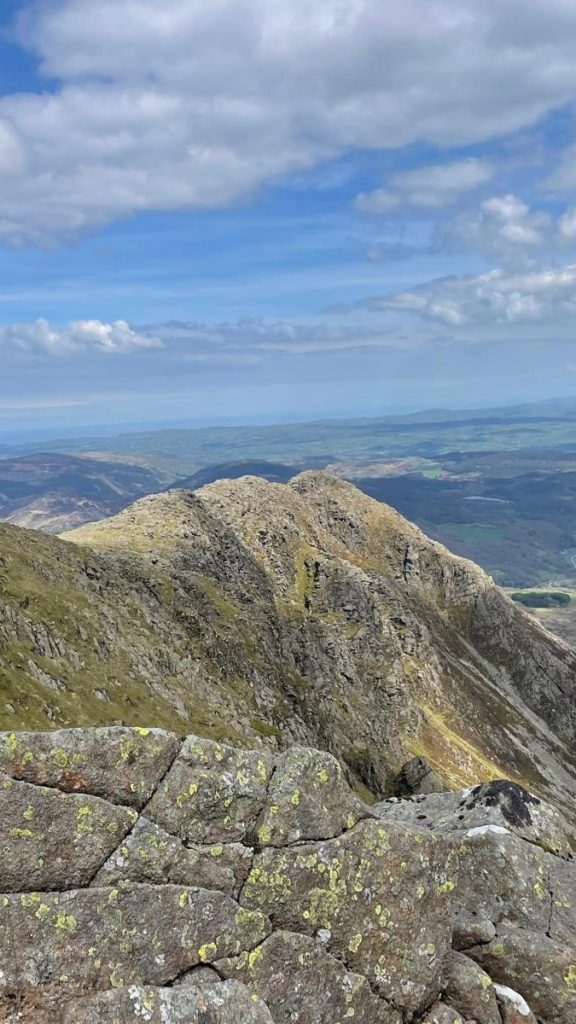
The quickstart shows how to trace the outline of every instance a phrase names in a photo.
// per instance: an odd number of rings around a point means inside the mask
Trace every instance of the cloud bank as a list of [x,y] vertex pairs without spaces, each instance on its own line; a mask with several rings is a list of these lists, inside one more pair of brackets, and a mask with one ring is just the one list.
[[[120,18],[117,0],[100,0],[95,18],[93,0],[38,0],[23,11],[17,32],[38,59],[47,90],[3,96],[0,100],[0,237],[12,244],[51,244],[139,211],[193,209],[224,206],[262,186],[352,151],[402,148],[420,140],[442,147],[462,146],[520,130],[571,101],[576,90],[576,6],[563,0],[438,0],[406,0],[402,5],[382,4],[380,0],[229,0],[123,0]],[[406,175],[359,201],[368,210],[405,200],[419,207],[435,207],[487,178],[489,166],[479,161],[452,161],[448,168],[432,168],[427,180]],[[569,160],[557,179],[560,187],[575,186]]]
[[83,320],[75,321],[62,328],[52,327],[43,317],[29,323],[19,323],[0,326],[0,348],[5,354],[23,353],[30,355],[46,354],[54,356],[59,356],[90,351],[100,353],[127,353],[140,351],[144,349],[162,348],[163,344],[160,339],[150,334],[144,334],[132,328],[126,321],[120,320],[113,323],[103,323],[97,320]]
[[[497,325],[503,329],[508,325],[538,323],[553,332],[565,321],[573,325],[576,318],[576,263],[558,268],[537,268],[524,273],[512,273],[502,269],[497,269],[478,275],[454,276],[437,280],[413,289],[387,296],[366,300],[365,307],[371,310],[415,314],[424,321],[456,329],[472,326],[480,327]],[[504,329],[500,336],[507,336]]]

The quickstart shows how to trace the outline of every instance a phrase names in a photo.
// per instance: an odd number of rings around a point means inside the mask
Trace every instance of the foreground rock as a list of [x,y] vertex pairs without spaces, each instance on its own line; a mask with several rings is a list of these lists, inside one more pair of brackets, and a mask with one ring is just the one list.
[[230,980],[202,987],[152,989],[133,986],[91,997],[75,1000],[64,1010],[62,1024],[140,1024],[144,1021],[150,1024],[242,1024],[273,1024],[273,1019],[265,1004],[260,1000],[253,998],[247,988]]
[[576,1019],[576,865],[572,859],[573,834],[558,813],[512,783],[494,783],[461,793],[428,793],[367,807],[348,788],[341,765],[328,754],[297,746],[282,754],[241,750],[192,736],[183,741],[164,732],[115,728],[72,733],[0,735],[0,809],[3,827],[0,843],[0,1019],[8,1024],[343,1024],[573,1024]]

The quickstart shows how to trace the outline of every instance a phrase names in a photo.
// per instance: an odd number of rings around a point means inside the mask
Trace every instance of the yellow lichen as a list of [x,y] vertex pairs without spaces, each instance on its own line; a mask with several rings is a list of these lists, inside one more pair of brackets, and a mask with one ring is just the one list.
[[568,988],[572,991],[576,991],[576,965],[569,965],[566,973],[564,976],[564,980]]
[[440,894],[452,892],[456,888],[456,883],[450,879],[436,886],[436,890],[437,894]]
[[71,932],[75,930],[77,926],[77,921],[73,915],[67,915],[58,911],[55,922],[55,926],[58,931],[67,932]]
[[120,964],[116,964],[109,976],[110,986],[115,989],[122,988],[124,987],[124,981],[120,974],[121,966]]
[[217,945],[213,942],[202,945],[198,950],[198,956],[201,962],[208,962],[216,956],[217,952]]
[[258,828],[258,837],[261,844],[266,845],[271,843],[272,836],[270,828],[264,824]]

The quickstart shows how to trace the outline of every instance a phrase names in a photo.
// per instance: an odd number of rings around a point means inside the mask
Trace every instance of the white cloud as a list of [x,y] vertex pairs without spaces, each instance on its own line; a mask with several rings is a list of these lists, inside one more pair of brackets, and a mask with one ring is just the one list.
[[558,325],[568,323],[573,334],[576,318],[576,263],[559,268],[538,268],[525,273],[512,273],[499,269],[475,276],[456,276],[439,279],[411,290],[384,297],[367,300],[365,306],[374,310],[389,311],[415,314],[424,320],[451,328],[481,328],[483,338],[490,338],[486,328],[536,323],[552,330]]
[[24,170],[25,162],[24,148],[20,139],[13,127],[9,122],[0,119],[0,178],[13,175],[20,173]]
[[[99,0],[96,18],[94,0],[36,0],[22,20],[21,36],[39,57],[42,70],[61,85],[54,90],[1,98],[0,123],[9,125],[22,173],[4,175],[0,201],[0,236],[15,244],[65,238],[136,211],[222,206],[279,177],[293,175],[353,150],[396,148],[422,140],[444,147],[478,142],[533,125],[548,112],[572,100],[576,92],[576,7],[563,0],[444,0],[406,0],[401,4],[384,4],[379,0],[216,0],[122,0],[120,16],[118,0]],[[444,193],[438,181],[431,190],[414,182],[414,193],[425,205]]]
[[256,317],[245,317],[236,321],[213,323],[171,321],[135,328],[122,319],[110,324],[95,320],[79,320],[58,328],[41,318],[31,322],[0,325],[0,349],[5,359],[11,355],[69,357],[77,358],[79,354],[125,354],[158,348],[162,353],[162,369],[170,371],[189,364],[220,364],[253,365],[273,358],[277,355],[296,356],[317,353],[343,352],[361,349],[390,349],[404,346],[405,339],[402,332],[358,324],[303,323],[286,321],[270,321]]
[[127,322],[120,320],[110,324],[95,320],[87,320],[75,321],[62,328],[54,328],[43,318],[32,322],[0,326],[0,350],[33,354],[43,353],[56,356],[85,351],[94,351],[104,353],[127,353],[144,349],[163,347],[163,343],[159,338],[136,331]]
[[576,208],[569,208],[559,219],[558,224],[559,233],[562,239],[570,241],[576,238]]
[[465,212],[448,224],[441,227],[439,235],[442,243],[470,249],[487,254],[495,254],[506,260],[517,260],[521,258],[530,258],[533,251],[544,245],[550,240],[554,226],[550,217],[544,212],[531,210],[526,203],[513,194],[490,197],[482,202],[477,212]]
[[544,215],[531,213],[529,206],[513,195],[509,194],[486,200],[482,205],[482,211],[487,220],[491,221],[498,236],[503,242],[515,245],[538,245],[543,241],[542,228],[546,226],[548,221]]
[[186,362],[221,362],[254,363],[276,354],[300,355],[372,348],[389,349],[404,346],[406,340],[394,331],[354,324],[336,325],[296,323],[285,321],[268,321],[262,318],[245,317],[233,322],[213,323],[182,322],[176,321],[148,326],[144,330],[163,340],[167,347],[176,352]]
[[402,207],[412,207],[432,210],[455,202],[464,194],[488,182],[494,175],[496,169],[487,161],[472,158],[450,163],[427,166],[392,176],[387,185],[372,192],[358,194],[355,205],[359,212],[371,214],[380,214]]

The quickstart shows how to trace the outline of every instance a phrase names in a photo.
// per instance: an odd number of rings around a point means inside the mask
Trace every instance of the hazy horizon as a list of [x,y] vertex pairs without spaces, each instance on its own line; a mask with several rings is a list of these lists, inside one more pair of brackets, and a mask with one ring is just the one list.
[[23,445],[70,439],[95,438],[113,438],[120,435],[179,430],[198,430],[237,427],[255,428],[330,422],[336,424],[350,421],[409,417],[413,415],[487,412],[520,408],[524,406],[553,404],[576,403],[576,397],[562,395],[534,401],[528,400],[502,404],[488,401],[474,405],[400,407],[370,412],[341,411],[332,415],[303,417],[295,413],[275,416],[215,417],[198,420],[193,419],[125,421],[93,423],[59,424],[21,429],[15,427],[4,427],[0,418],[0,450],[11,445]]

